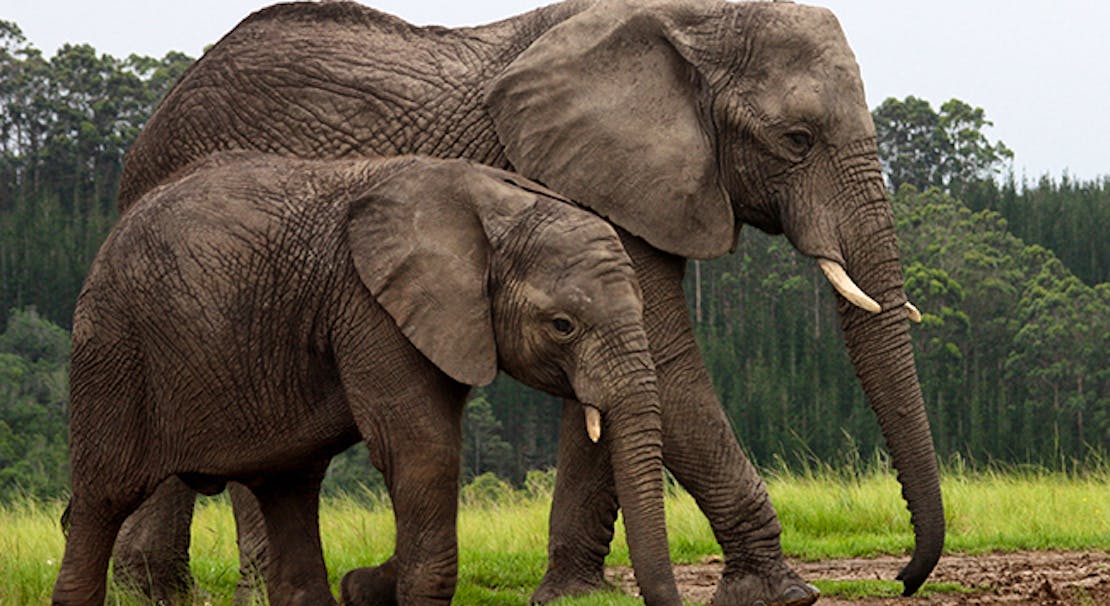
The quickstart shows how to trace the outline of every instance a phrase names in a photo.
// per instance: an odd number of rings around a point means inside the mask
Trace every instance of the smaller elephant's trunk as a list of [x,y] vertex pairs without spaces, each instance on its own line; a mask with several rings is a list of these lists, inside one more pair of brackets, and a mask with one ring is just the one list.
[[627,541],[636,578],[646,605],[681,605],[669,557],[663,497],[662,430],[658,396],[653,385],[651,391],[635,396],[638,401],[612,407],[605,416],[606,440],[609,445],[618,500],[624,514]]
[[[662,430],[661,406],[653,366],[642,327],[619,332],[638,336],[635,343],[607,344],[602,350],[609,352],[639,350],[610,364],[602,363],[593,377],[579,376],[575,391],[584,405],[588,429],[591,417],[602,419],[600,437],[609,449],[618,501],[623,511],[630,556],[637,581],[646,605],[681,605],[670,562],[663,497]],[[604,356],[612,362],[611,353]]]

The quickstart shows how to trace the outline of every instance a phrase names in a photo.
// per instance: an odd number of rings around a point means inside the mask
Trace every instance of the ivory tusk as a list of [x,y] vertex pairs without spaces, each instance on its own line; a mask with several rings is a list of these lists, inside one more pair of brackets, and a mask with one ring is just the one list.
[[918,324],[922,322],[922,315],[918,308],[911,303],[912,302],[907,301],[904,305],[907,311],[909,320],[914,323],[918,323]]
[[877,313],[881,312],[881,306],[860,289],[851,279],[840,264],[827,259],[818,259],[817,263],[835,289],[847,300],[854,305],[868,312]]
[[597,443],[600,439],[601,435],[601,415],[598,409],[589,405],[584,405],[585,419],[587,434],[590,439],[593,443]]

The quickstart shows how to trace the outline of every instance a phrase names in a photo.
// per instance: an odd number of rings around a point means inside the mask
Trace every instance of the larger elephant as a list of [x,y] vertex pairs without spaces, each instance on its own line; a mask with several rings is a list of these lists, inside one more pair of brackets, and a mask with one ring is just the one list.
[[[645,320],[664,406],[664,462],[706,515],[724,552],[725,568],[714,603],[811,603],[818,595],[785,564],[780,545],[781,528],[760,477],[742,453],[720,405],[694,340],[681,285],[686,258],[709,258],[729,252],[743,223],[786,236],[798,250],[821,264],[836,288],[846,347],[885,437],[909,509],[916,540],[911,560],[899,576],[908,595],[922,584],[941,554],[945,527],[938,472],[906,321],[914,313],[905,296],[893,222],[858,66],[835,17],[827,10],[780,2],[728,3],[718,0],[569,0],[486,26],[457,29],[416,26],[353,3],[287,4],[270,7],[248,17],[204,55],[167,96],[128,154],[121,183],[121,209],[198,158],[220,149],[248,148],[306,157],[416,153],[469,159],[516,170],[587,205],[617,225],[645,290]],[[538,602],[599,587],[617,508],[608,468],[589,454],[578,415],[564,414],[550,532],[548,571],[534,597]]]

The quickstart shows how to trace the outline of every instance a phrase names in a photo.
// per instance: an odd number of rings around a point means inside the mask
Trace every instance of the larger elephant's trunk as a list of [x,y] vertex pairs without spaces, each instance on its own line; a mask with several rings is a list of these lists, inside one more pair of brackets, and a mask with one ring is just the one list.
[[910,340],[908,319],[920,321],[920,313],[907,302],[893,219],[873,139],[852,144],[835,167],[835,178],[842,184],[833,199],[838,206],[813,215],[837,219],[788,223],[787,234],[801,251],[817,258],[840,295],[838,305],[846,345],[864,391],[877,418],[910,511],[916,542],[911,561],[897,577],[904,582],[904,595],[911,595],[922,585],[940,557],[945,537],[945,521],[935,454]]
[[[576,386],[578,398],[586,404],[587,427],[591,426],[591,410],[601,410],[601,437],[609,448],[618,500],[624,514],[627,541],[635,575],[647,605],[681,605],[669,557],[663,497],[662,430],[661,408],[654,370],[643,329],[638,327],[617,333],[634,332],[640,345],[638,354],[623,357],[616,365],[601,364],[602,375],[593,377],[581,377]],[[622,347],[610,346],[598,351],[608,350],[608,358],[615,351],[628,351]]]
[[882,308],[878,313],[842,297],[838,304],[846,345],[864,391],[876,416],[889,451],[911,516],[916,541],[912,559],[897,577],[904,582],[904,595],[911,595],[922,585],[939,559],[944,544],[945,522],[937,463],[920,385],[916,372],[907,319],[920,317],[912,306],[908,307],[898,252],[893,218],[876,157],[866,154],[867,171],[848,171],[856,176],[856,200],[864,200],[863,211],[844,221],[839,231],[848,276]]
[[911,595],[922,585],[939,559],[944,543],[945,521],[935,454],[909,339],[905,310],[897,306],[874,316],[843,301],[840,306],[845,336],[851,358],[877,418],[892,459],[911,517],[916,541],[912,559],[897,577],[904,582],[904,595]]

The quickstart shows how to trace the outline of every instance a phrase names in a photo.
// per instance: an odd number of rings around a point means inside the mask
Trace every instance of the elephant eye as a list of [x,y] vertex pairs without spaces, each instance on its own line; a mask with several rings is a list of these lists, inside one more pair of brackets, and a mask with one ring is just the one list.
[[565,336],[574,333],[574,324],[566,317],[559,316],[552,320],[552,326],[557,332]]
[[800,154],[804,154],[809,151],[813,143],[812,138],[809,132],[802,130],[796,130],[787,132],[785,136],[793,152]]

